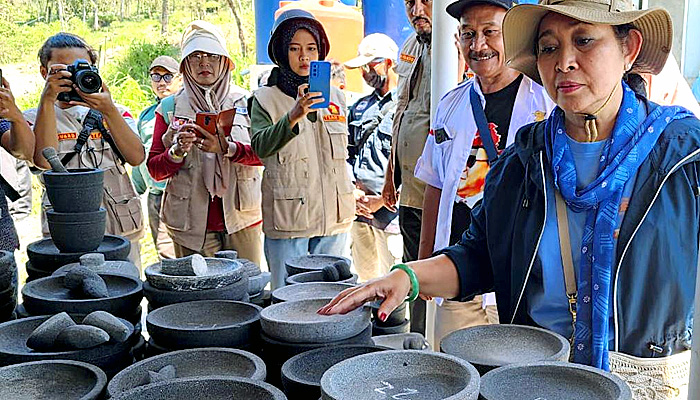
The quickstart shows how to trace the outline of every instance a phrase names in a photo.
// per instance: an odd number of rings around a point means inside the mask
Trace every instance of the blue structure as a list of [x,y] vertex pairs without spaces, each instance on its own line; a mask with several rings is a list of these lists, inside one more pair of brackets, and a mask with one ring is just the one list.
[[405,40],[414,32],[406,16],[404,0],[363,0],[363,9],[365,32],[365,36],[374,33],[383,33],[389,36],[397,43],[400,49]]
[[279,0],[254,0],[256,39],[256,58],[257,64],[272,64],[272,62],[269,58],[267,52],[267,46],[270,36],[271,30],[273,26],[275,17],[274,15],[279,7]]

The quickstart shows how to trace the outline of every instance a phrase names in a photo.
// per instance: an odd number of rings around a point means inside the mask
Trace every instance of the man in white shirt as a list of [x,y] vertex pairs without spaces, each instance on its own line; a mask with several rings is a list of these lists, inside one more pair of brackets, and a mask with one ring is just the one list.
[[[416,166],[415,176],[427,184],[424,197],[419,258],[426,258],[434,252],[457,242],[469,225],[471,209],[481,200],[486,176],[490,165],[506,147],[513,142],[519,128],[529,123],[545,119],[554,106],[542,87],[525,76],[505,65],[505,56],[501,27],[506,12],[515,2],[511,0],[459,0],[447,6],[447,12],[459,21],[459,41],[461,53],[476,76],[462,83],[445,95],[440,102],[422,154]],[[449,332],[466,327],[498,322],[494,295],[488,294],[465,303],[446,301],[436,310],[434,340],[437,344]],[[484,135],[478,126],[483,126],[488,135]],[[479,107],[473,110],[472,103]]]

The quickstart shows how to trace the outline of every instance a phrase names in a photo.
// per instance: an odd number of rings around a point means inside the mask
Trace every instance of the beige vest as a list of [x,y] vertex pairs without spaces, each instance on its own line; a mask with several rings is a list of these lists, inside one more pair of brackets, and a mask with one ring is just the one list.
[[[345,98],[339,90],[332,88],[329,108],[317,111],[318,121],[313,123],[304,117],[299,124],[299,133],[276,154],[262,160],[265,166],[263,178],[263,229],[267,237],[278,239],[327,236],[348,232],[355,215],[353,188],[346,164],[348,139]],[[284,94],[276,87],[261,87],[253,95],[275,123],[283,118],[295,104],[295,100]]]
[[[108,143],[103,139],[99,131],[95,130],[87,141],[79,155],[75,155],[65,167],[70,168],[100,168],[104,170],[104,194],[102,205],[107,211],[105,232],[109,234],[125,236],[131,241],[143,237],[143,215],[140,199],[127,173],[125,166],[120,162]],[[59,159],[72,152],[78,135],[82,129],[82,121],[89,111],[87,107],[77,106],[65,110],[55,106],[58,141],[58,153]],[[42,231],[46,237],[49,233],[44,210],[51,206],[45,192],[42,197]],[[136,127],[135,122],[124,107],[117,106],[136,136]],[[25,118],[32,124],[36,122],[37,109],[32,109],[25,112]]]
[[[186,157],[180,170],[172,177],[168,179],[163,198],[161,217],[174,241],[187,248],[199,251],[203,246],[206,233],[208,209],[210,196],[202,176],[200,156],[201,152],[197,147],[193,146]],[[234,233],[254,224],[262,219],[261,208],[261,167],[256,167],[233,164],[228,180],[227,190],[222,200],[225,226],[228,233]],[[242,88],[233,87],[223,109],[235,108],[239,111],[246,110],[246,112],[237,112],[231,134],[234,140],[247,144],[250,143],[249,129],[250,123],[246,102],[246,94]],[[183,90],[175,96],[175,112],[167,117],[172,122],[174,117],[194,120],[196,116],[188,107],[182,107],[187,102],[186,95]],[[174,143],[175,130],[169,127],[162,139],[167,149]],[[163,113],[159,105],[157,112]],[[224,157],[224,162],[230,162],[228,158]]]

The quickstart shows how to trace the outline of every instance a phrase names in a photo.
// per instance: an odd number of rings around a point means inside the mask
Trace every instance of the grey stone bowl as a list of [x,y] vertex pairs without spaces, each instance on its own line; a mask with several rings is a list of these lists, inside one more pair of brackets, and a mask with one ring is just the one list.
[[266,271],[260,273],[256,275],[250,276],[248,279],[248,294],[252,296],[256,295],[262,292],[271,279],[271,273]]
[[378,316],[379,309],[381,305],[382,301],[376,301],[369,304],[372,308],[372,316],[377,326],[384,327],[394,327],[403,324],[407,317],[407,302],[403,302],[392,312],[388,316],[386,321],[381,321]]
[[42,278],[26,283],[22,290],[23,304],[27,312],[33,315],[51,315],[65,311],[71,314],[88,314],[94,311],[103,310],[120,317],[130,317],[138,308],[143,297],[142,286],[140,279],[128,275],[106,274],[98,274],[105,280],[110,297],[97,299],[76,299],[72,293],[63,284],[64,275]]
[[[45,238],[27,245],[27,255],[34,269],[48,272],[48,275],[60,267],[67,264],[79,262],[80,257],[89,252],[61,253],[50,238]],[[114,235],[105,235],[98,248],[90,253],[99,253],[103,254],[106,260],[127,260],[131,247],[129,240],[123,237]]]
[[343,260],[347,262],[348,266],[352,265],[350,260],[348,258],[339,256],[322,254],[311,254],[302,256],[295,257],[286,261],[285,264],[288,275],[291,276],[301,273],[315,271],[322,271],[325,266],[332,265],[338,261]]
[[54,271],[52,275],[62,275],[67,273],[67,271],[76,266],[83,266],[88,268],[97,273],[107,273],[128,275],[140,278],[140,270],[132,263],[128,261],[113,261],[105,260],[103,254],[97,253],[88,253],[80,257],[80,262],[67,264]]
[[161,263],[154,264],[146,268],[145,275],[148,282],[155,288],[177,292],[215,289],[231,285],[242,279],[243,275],[243,269],[241,264],[234,260],[219,258],[206,258],[208,275],[194,276],[175,276],[162,273],[161,268]]
[[440,346],[442,352],[456,356],[469,362],[473,365],[483,374],[495,368],[514,363],[526,363],[540,361],[565,361],[569,360],[570,346],[568,340],[553,332],[540,328],[527,326],[503,324],[496,325],[485,325],[462,329],[449,334],[442,339]]
[[282,384],[286,395],[292,399],[318,398],[321,396],[320,383],[322,375],[332,366],[342,361],[359,355],[387,350],[387,348],[378,346],[366,345],[344,345],[340,346],[326,347],[308,351],[297,355],[291,358],[284,363],[281,369]]
[[[42,323],[47,320],[50,316],[37,316],[24,318],[0,324],[0,366],[4,366],[19,363],[46,360],[70,360],[86,362],[99,367],[105,371],[108,375],[107,370],[121,369],[132,363],[128,359],[129,353],[133,344],[133,339],[122,343],[111,341],[102,345],[88,349],[52,352],[38,352],[27,347],[26,342],[31,333]],[[133,331],[134,327],[130,322],[122,319],[123,323]],[[73,317],[76,323],[80,323],[81,319]]]
[[175,367],[177,378],[216,376],[242,377],[260,381],[264,381],[266,377],[266,367],[262,359],[252,353],[242,350],[226,348],[200,348],[175,351],[146,359],[131,366],[118,373],[109,383],[107,390],[108,396],[112,397],[136,387],[146,385],[150,383],[148,371],[157,371],[170,364]]
[[182,292],[158,289],[153,287],[147,281],[143,283],[144,294],[153,310],[167,305],[192,301],[207,300],[232,300],[239,301],[243,300],[247,292],[248,282],[242,279],[231,285],[214,289],[200,290],[196,291]]
[[0,368],[0,398],[10,400],[92,400],[99,399],[107,383],[107,377],[101,369],[88,363],[64,360],[46,360],[12,365]]
[[261,314],[261,324],[263,332],[272,338],[290,343],[311,343],[342,340],[357,335],[366,328],[370,318],[370,310],[368,306],[361,307],[344,315],[318,315],[317,310],[329,302],[330,298],[324,299],[314,299],[290,301],[271,305],[263,310]]
[[52,206],[56,211],[69,213],[76,212],[82,212],[97,211],[101,205],[104,194],[103,181],[104,171],[100,169],[69,169],[67,173],[49,171],[45,171],[42,175],[46,189],[47,195]]
[[407,333],[410,331],[410,320],[406,319],[398,325],[392,326],[383,326],[378,324],[378,320],[373,320],[373,336],[378,336],[394,334]]
[[215,300],[205,300],[173,304],[159,308],[148,314],[146,320],[147,329],[153,340],[165,347],[173,349],[179,349],[203,347],[237,347],[246,345],[259,336],[260,316],[261,308],[253,304],[235,301]]
[[[408,398],[414,399],[473,400],[478,399],[480,378],[477,370],[467,362],[456,357],[440,353],[410,350],[390,350],[357,356],[338,363],[326,371],[321,380],[322,400],[348,400],[363,399],[370,400]],[[515,396],[511,399],[521,399]]]
[[341,283],[329,282],[314,282],[312,283],[307,283],[285,286],[277,289],[272,292],[272,302],[277,303],[289,301],[312,299],[325,299],[332,298],[342,291],[346,289],[354,287],[354,285]]
[[[300,284],[298,283],[322,282],[326,282],[323,277],[323,271],[313,271],[309,272],[300,273],[292,276],[290,276],[285,280],[288,285]],[[337,283],[341,283],[356,284],[359,275],[353,274],[354,275],[350,278],[336,282]]]
[[97,211],[74,213],[62,213],[51,210],[46,210],[46,218],[51,237],[55,246],[62,252],[87,252],[96,250],[104,239],[106,223],[106,211],[103,207]]
[[512,364],[492,370],[483,376],[481,382],[481,397],[486,400],[539,399],[596,400],[632,400],[632,394],[629,386],[616,376],[598,369],[577,364],[560,362],[541,362],[526,364]]
[[239,400],[287,400],[286,396],[278,389],[268,383],[245,378],[237,378],[221,376],[212,376],[210,377],[196,377],[178,378],[138,387],[113,397],[112,400],[194,400],[198,399],[215,400],[229,400],[234,399]]

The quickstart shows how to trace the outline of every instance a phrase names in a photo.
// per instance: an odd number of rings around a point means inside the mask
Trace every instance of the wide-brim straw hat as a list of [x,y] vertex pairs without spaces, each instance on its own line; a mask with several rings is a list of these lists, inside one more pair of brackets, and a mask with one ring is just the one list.
[[672,19],[669,13],[660,7],[644,10],[636,10],[627,0],[542,0],[538,5],[526,4],[518,5],[510,9],[504,18],[503,29],[506,62],[508,66],[521,72],[538,83],[542,84],[537,67],[535,49],[540,22],[545,15],[552,11],[586,23],[612,25],[632,24],[642,33],[643,41],[640,53],[630,72],[658,74],[662,69],[671,51],[673,35]]

